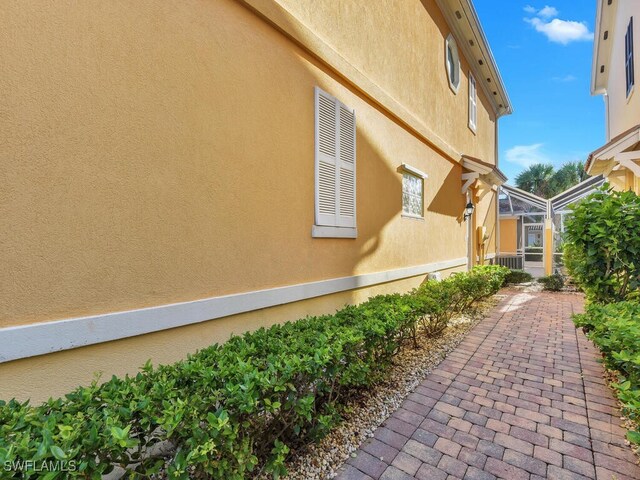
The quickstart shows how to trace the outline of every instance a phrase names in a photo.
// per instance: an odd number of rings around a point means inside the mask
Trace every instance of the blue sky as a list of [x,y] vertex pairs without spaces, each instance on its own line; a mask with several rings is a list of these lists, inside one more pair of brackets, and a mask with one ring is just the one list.
[[601,96],[590,96],[590,76],[596,1],[592,0],[548,0],[544,2],[512,0],[473,0],[512,102],[514,113],[499,120],[499,138],[500,168],[509,176],[509,183],[514,183],[516,175],[531,164],[541,162],[561,165],[567,161],[586,160],[587,155],[605,142],[604,123],[604,103]]

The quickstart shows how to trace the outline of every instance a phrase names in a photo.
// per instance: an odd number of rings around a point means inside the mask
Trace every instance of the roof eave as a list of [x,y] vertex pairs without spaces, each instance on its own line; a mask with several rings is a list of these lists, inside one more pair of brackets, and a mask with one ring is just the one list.
[[[601,95],[606,94],[606,90],[608,78],[608,67],[611,51],[611,42],[604,39],[604,32],[610,31],[612,27],[611,22],[615,20],[615,15],[618,3],[613,1],[611,5],[605,3],[605,0],[598,0],[597,5],[596,18],[594,32],[590,91],[592,95]],[[607,38],[612,38],[610,33]],[[604,71],[599,71],[604,66]]]
[[490,101],[497,118],[513,113],[513,108],[495,60],[471,0],[436,0],[448,23],[458,43],[469,63],[470,67]]

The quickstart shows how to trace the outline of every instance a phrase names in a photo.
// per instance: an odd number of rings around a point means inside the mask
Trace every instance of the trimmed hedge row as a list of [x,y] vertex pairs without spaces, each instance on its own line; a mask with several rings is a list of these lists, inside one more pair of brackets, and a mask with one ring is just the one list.
[[599,348],[603,354],[605,365],[610,369],[619,372],[619,382],[612,384],[623,406],[623,414],[633,422],[636,426],[635,430],[628,431],[627,437],[632,443],[640,444],[640,398],[640,303],[630,301],[607,304],[590,304],[584,314],[574,315],[574,321],[577,327],[582,327],[588,336]]
[[[479,300],[496,292],[503,283],[508,270],[498,266],[482,266],[463,274],[456,274],[441,282],[430,281],[406,295],[395,294],[374,297],[359,306],[348,306],[333,315],[313,317],[257,330],[204,349],[175,364],[155,367],[147,363],[136,376],[112,379],[103,384],[79,388],[62,399],[51,399],[38,407],[16,401],[0,402],[0,468],[8,466],[14,478],[99,478],[118,465],[132,476],[147,477],[164,469],[171,479],[212,478],[240,479],[261,471],[277,477],[285,472],[284,462],[290,449],[322,437],[340,420],[340,408],[353,393],[372,385],[382,377],[398,351],[421,335],[437,335],[445,328],[452,315],[465,311]],[[57,462],[64,469],[45,474],[32,468],[43,463]],[[32,461],[30,468],[25,468],[24,461]]]

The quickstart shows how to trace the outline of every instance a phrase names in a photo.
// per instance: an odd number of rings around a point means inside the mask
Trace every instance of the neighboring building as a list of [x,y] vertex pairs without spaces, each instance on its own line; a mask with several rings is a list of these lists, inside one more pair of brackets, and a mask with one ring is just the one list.
[[566,218],[571,215],[570,206],[577,203],[603,185],[606,180],[601,175],[589,178],[549,199],[543,198],[509,185],[501,185],[499,192],[499,208],[500,216],[499,225],[498,262],[511,268],[524,269],[535,276],[548,275],[561,269],[563,265],[562,249]]
[[640,194],[640,93],[635,93],[640,79],[637,56],[640,51],[640,3],[636,0],[598,0],[592,71],[591,94],[602,94],[605,100],[606,120],[606,144],[591,153],[584,168],[592,175],[604,175],[612,186],[621,190],[632,189]]
[[[149,358],[155,364],[176,361],[188,353],[247,330],[310,315],[324,314],[379,293],[410,290],[435,271],[446,275],[496,254],[497,188],[505,179],[497,167],[497,121],[512,108],[470,0],[435,0],[314,2],[309,0],[224,0],[169,2],[129,0],[118,2],[60,0],[55,2],[20,2],[3,5],[0,41],[2,61],[0,123],[2,142],[0,348],[0,396],[40,400],[89,382],[98,370],[106,375],[132,373]],[[465,205],[476,205],[470,219],[465,221]]]

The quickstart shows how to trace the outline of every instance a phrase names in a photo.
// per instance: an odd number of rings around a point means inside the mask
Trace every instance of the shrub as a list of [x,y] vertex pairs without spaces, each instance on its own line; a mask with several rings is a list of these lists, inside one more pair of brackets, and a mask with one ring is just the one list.
[[638,295],[638,288],[640,284],[640,237],[637,232],[640,221],[640,198],[632,191],[619,192],[610,190],[606,184],[602,189],[593,193],[572,207],[573,212],[567,221],[565,239],[568,244],[565,249],[566,261],[568,271],[575,281],[586,293],[589,299],[598,302],[612,302],[624,300]]
[[446,327],[454,312],[453,307],[456,301],[453,283],[447,280],[440,282],[434,280],[430,280],[414,291],[413,294],[417,300],[414,306],[416,317],[420,323],[425,334],[430,337],[439,335]]
[[640,444],[640,431],[637,427],[640,423],[640,304],[635,302],[620,302],[607,305],[595,304],[588,305],[585,314],[573,315],[576,326],[583,328],[589,337],[602,351],[605,365],[610,369],[619,372],[618,382],[613,385],[623,406],[623,414],[637,425],[635,429],[628,432],[628,439],[635,443]]
[[506,284],[519,284],[524,283],[531,282],[533,278],[531,274],[523,270],[511,269],[507,275],[505,281]]
[[474,303],[495,293],[500,289],[508,272],[507,268],[497,265],[475,266],[471,272],[455,274],[442,281],[429,280],[411,293],[415,299],[413,313],[420,324],[424,333],[430,337],[439,335],[446,327],[452,315],[468,310]]
[[564,286],[564,279],[561,275],[556,273],[548,276],[538,278],[538,282],[540,282],[543,286],[544,290],[553,291],[561,291]]
[[488,296],[497,292],[502,287],[509,272],[508,268],[498,265],[483,265],[474,267],[470,273],[470,275],[479,275],[485,279],[486,279],[486,287],[485,296]]
[[[98,479],[116,466],[124,468],[131,477],[147,477],[164,469],[172,479],[205,478],[242,479],[259,470],[277,477],[285,473],[284,462],[290,449],[324,436],[340,419],[340,408],[356,391],[370,386],[381,378],[396,354],[408,340],[416,341],[419,322],[427,335],[438,335],[446,326],[453,313],[465,311],[480,299],[497,292],[508,271],[501,267],[480,267],[467,274],[459,274],[441,282],[429,281],[409,294],[376,296],[359,305],[346,307],[335,314],[309,318],[257,330],[204,349],[175,364],[155,367],[147,363],[135,377],[114,378],[104,383],[79,388],[62,399],[52,399],[38,407],[12,400],[0,403],[0,464],[24,461],[64,461],[77,470],[65,472],[63,476]],[[41,471],[15,471],[16,478],[39,478]],[[169,453],[154,453],[154,448],[162,441]],[[62,471],[46,475],[48,479],[62,477]]]

